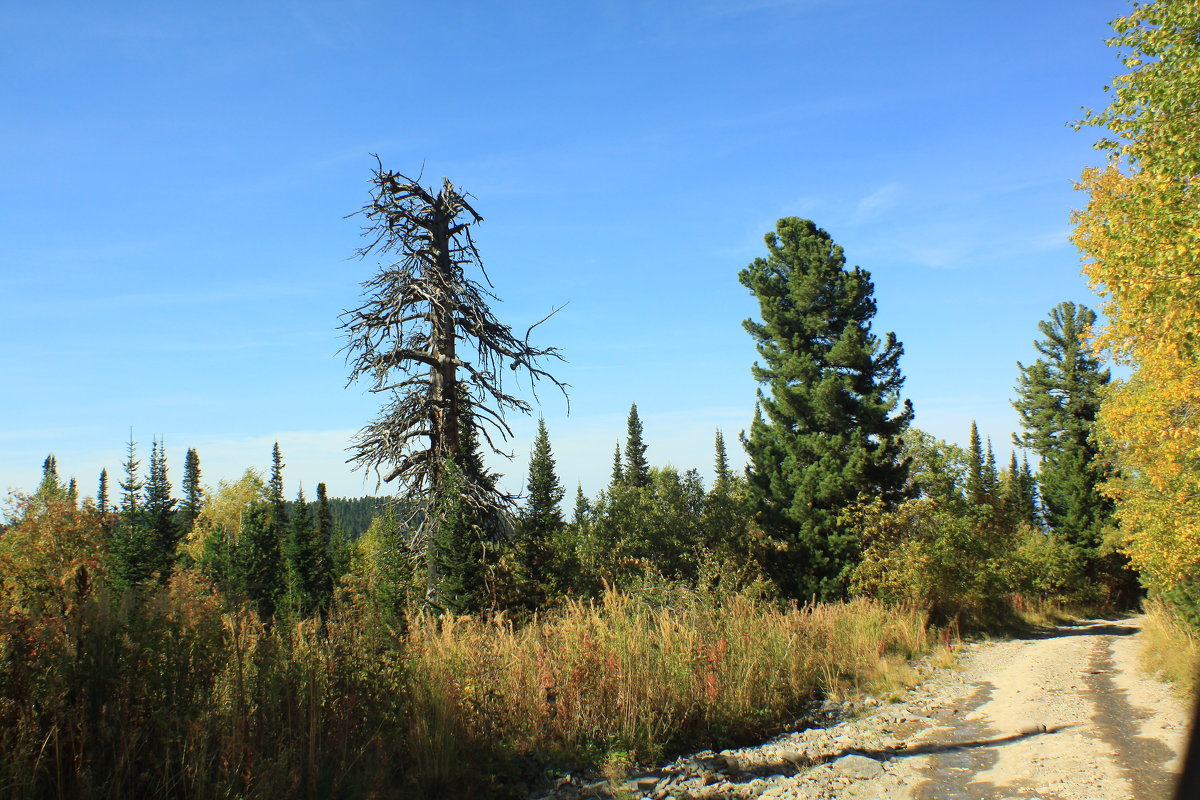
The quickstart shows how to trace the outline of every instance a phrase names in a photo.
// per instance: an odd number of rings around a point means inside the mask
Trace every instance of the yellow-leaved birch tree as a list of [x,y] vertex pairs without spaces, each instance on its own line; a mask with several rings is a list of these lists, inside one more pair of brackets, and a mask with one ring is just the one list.
[[1116,35],[1110,40],[1128,71],[1112,80],[1109,106],[1099,112],[1088,111],[1079,126],[1095,126],[1108,132],[1095,146],[1108,154],[1105,166],[1085,170],[1078,187],[1089,194],[1086,207],[1073,215],[1074,241],[1084,254],[1084,271],[1102,298],[1107,327],[1094,332],[1093,346],[1132,368],[1131,378],[1112,383],[1098,420],[1103,452],[1121,472],[1105,489],[1115,499],[1126,550],[1150,587],[1167,588],[1200,573],[1200,194],[1200,0],[1157,0],[1133,5],[1132,13],[1111,23]]

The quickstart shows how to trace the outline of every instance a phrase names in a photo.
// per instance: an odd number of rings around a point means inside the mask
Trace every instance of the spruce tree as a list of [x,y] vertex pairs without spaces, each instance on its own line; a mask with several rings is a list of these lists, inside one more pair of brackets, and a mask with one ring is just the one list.
[[42,476],[38,489],[36,493],[38,497],[47,500],[58,497],[63,489],[58,475],[55,456],[52,454],[47,456],[43,463]]
[[769,566],[778,585],[793,597],[837,598],[845,594],[848,577],[860,551],[859,533],[840,521],[843,511],[864,495],[898,500],[905,486],[908,464],[903,458],[901,437],[913,417],[911,404],[900,401],[902,346],[890,332],[881,340],[870,331],[876,308],[869,272],[859,268],[847,269],[841,247],[809,220],[783,218],[765,238],[768,252],[739,273],[739,280],[759,299],[762,321],[747,320],[743,325],[754,340],[762,363],[753,365],[752,374],[760,385],[756,414],[744,442],[750,458],[749,485],[764,530],[787,547]]
[[76,479],[73,475],[69,481],[66,493],[68,500],[72,506],[76,505],[78,502],[78,487]]
[[133,517],[140,511],[140,501],[143,484],[138,474],[140,463],[136,457],[136,444],[132,436],[127,444],[127,457],[122,464],[125,476],[125,480],[119,483],[122,493],[120,510],[127,522],[131,522]]
[[136,444],[131,431],[126,458],[122,463],[125,479],[119,482],[122,493],[119,522],[110,531],[109,555],[112,573],[118,585],[125,589],[145,582],[154,572],[158,550],[152,537],[147,533],[147,522],[142,493],[145,485],[138,473],[141,462],[136,458]]
[[310,614],[328,603],[330,588],[330,565],[328,541],[323,539],[301,487],[290,515],[290,527],[286,550],[291,605],[304,614]]
[[627,438],[625,450],[625,460],[622,472],[623,482],[627,485],[637,488],[648,486],[650,468],[645,455],[646,446],[643,440],[643,427],[638,414],[636,403],[631,405],[627,423]]
[[190,531],[202,509],[203,499],[201,484],[201,470],[199,457],[197,451],[193,448],[189,448],[186,455],[183,475],[181,486],[184,495],[180,506],[186,531]]
[[1001,504],[1007,520],[1014,525],[1023,521],[1021,474],[1015,450],[1011,453],[1008,467],[1001,476],[1000,487]]
[[[267,527],[269,534],[276,541],[274,546],[280,558],[286,561],[285,554],[286,546],[290,536],[289,518],[285,501],[282,471],[284,466],[278,442],[274,442],[272,453],[272,463],[267,488],[269,506],[267,518]],[[272,602],[276,599],[281,599],[286,589],[286,571],[281,567],[277,574],[282,582],[273,589]]]
[[582,527],[585,523],[590,510],[590,504],[582,489],[581,483],[577,483],[577,490],[573,512],[572,524],[578,529]]
[[733,473],[728,464],[728,457],[722,432],[718,429],[714,444],[714,482],[710,491],[704,496],[701,527],[704,535],[704,545],[711,551],[726,560],[734,559],[744,564],[749,554],[746,537],[749,520],[747,508],[736,490],[740,480]]
[[610,490],[623,484],[625,480],[622,464],[622,455],[619,441],[616,446],[613,461],[610,482]]
[[1098,557],[1104,529],[1112,517],[1112,502],[1100,493],[1099,485],[1109,477],[1108,469],[1097,459],[1098,448],[1093,433],[1103,391],[1111,376],[1084,344],[1083,337],[1096,320],[1095,313],[1085,306],[1063,301],[1038,326],[1043,337],[1033,343],[1042,356],[1028,367],[1018,362],[1019,373],[1014,404],[1020,416],[1023,434],[1013,437],[1017,445],[1030,448],[1041,457],[1040,486],[1045,522],[1078,548],[1091,563]]
[[526,501],[520,515],[519,536],[516,551],[521,576],[526,587],[524,594],[527,603],[534,607],[543,603],[550,589],[554,539],[564,526],[560,504],[565,494],[555,470],[555,463],[544,418],[540,418],[530,461]]
[[1036,480],[1032,474],[1027,455],[1023,454],[1018,483],[1020,498],[1020,519],[1035,527],[1039,524],[1039,519]]
[[276,506],[281,508],[284,504],[284,493],[282,471],[284,464],[282,460],[279,444],[275,441],[272,452],[272,464],[268,486],[269,499]]
[[443,486],[444,495],[433,505],[439,516],[434,520],[427,550],[428,588],[426,602],[440,613],[463,614],[475,612],[481,609],[486,599],[484,582],[486,550],[484,544],[487,533],[481,524],[481,517],[469,504],[464,492],[466,482],[459,468],[451,462]]
[[171,497],[172,488],[169,479],[165,448],[161,443],[154,439],[145,489],[144,506],[144,533],[150,539],[148,546],[150,554],[149,570],[159,573],[160,579],[165,582],[169,577],[173,567],[180,531],[174,512],[176,500]]
[[999,477],[995,457],[991,441],[989,436],[986,441],[986,453],[982,471],[983,485],[983,490],[985,497],[989,500],[994,500],[998,497]]
[[965,491],[968,502],[978,505],[985,502],[986,494],[985,463],[981,440],[976,423],[972,419],[967,454],[967,472],[965,486]]
[[722,494],[728,492],[732,479],[732,474],[729,467],[726,447],[722,431],[718,429],[716,433],[714,447],[715,451],[714,462],[714,481],[712,492],[716,494]]
[[259,503],[253,506],[243,515],[238,539],[231,558],[234,585],[256,606],[260,616],[264,619],[270,619],[274,614],[284,589],[284,562],[272,504]]
[[321,482],[317,486],[317,497],[314,533],[315,540],[324,546],[328,555],[328,572],[315,583],[322,606],[327,605],[332,595],[334,585],[349,570],[351,543],[346,535],[335,526],[325,483]]
[[97,508],[101,514],[107,514],[110,509],[109,505],[108,484],[108,477],[106,468],[103,467],[99,480],[97,499]]

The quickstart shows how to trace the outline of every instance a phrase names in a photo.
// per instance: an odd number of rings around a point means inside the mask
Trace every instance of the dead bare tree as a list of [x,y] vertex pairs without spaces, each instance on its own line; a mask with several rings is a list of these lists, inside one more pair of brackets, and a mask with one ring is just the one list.
[[[370,391],[388,396],[380,414],[353,438],[349,464],[374,471],[383,482],[398,481],[397,493],[422,509],[416,528],[417,543],[426,540],[428,524],[436,524],[448,468],[463,476],[455,501],[466,504],[483,518],[498,515],[510,507],[514,498],[498,490],[485,476],[472,475],[472,453],[466,452],[473,441],[484,442],[495,453],[512,432],[504,417],[507,411],[530,412],[530,404],[504,390],[504,371],[525,373],[533,387],[544,378],[565,394],[566,387],[541,367],[545,358],[562,360],[558,348],[536,348],[529,343],[529,334],[550,315],[531,326],[521,338],[493,315],[488,302],[497,300],[473,239],[471,226],[483,219],[447,178],[437,194],[402,174],[384,170],[377,156],[371,199],[358,213],[369,220],[363,234],[368,242],[355,252],[359,258],[383,254],[395,258],[364,284],[365,302],[342,315],[350,383],[362,379],[370,380]],[[466,274],[469,268],[477,268],[486,286]]]

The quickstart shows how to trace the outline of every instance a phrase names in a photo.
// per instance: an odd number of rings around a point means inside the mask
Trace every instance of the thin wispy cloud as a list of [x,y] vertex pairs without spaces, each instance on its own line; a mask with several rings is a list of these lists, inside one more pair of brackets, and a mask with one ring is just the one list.
[[859,222],[875,215],[879,212],[893,207],[900,195],[900,185],[895,183],[889,183],[880,187],[860,200],[855,207],[854,221]]

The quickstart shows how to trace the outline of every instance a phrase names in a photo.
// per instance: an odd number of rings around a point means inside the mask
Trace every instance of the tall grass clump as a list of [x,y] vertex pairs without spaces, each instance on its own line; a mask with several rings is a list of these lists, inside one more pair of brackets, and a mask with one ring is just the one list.
[[600,600],[569,603],[560,610],[518,627],[501,617],[490,619],[417,616],[410,635],[410,674],[427,706],[414,709],[418,716],[453,726],[453,734],[441,733],[443,740],[469,741],[474,733],[504,744],[506,752],[578,766],[597,763],[615,751],[645,761],[669,751],[756,736],[794,718],[806,702],[851,687],[873,687],[899,661],[927,649],[925,615],[864,600],[841,604],[783,608],[739,597],[658,608],[610,590]]
[[1181,613],[1178,606],[1162,598],[1151,597],[1144,602],[1145,619],[1143,626],[1145,637],[1141,653],[1144,665],[1151,674],[1158,675],[1175,685],[1189,699],[1194,700],[1200,685],[1200,631],[1190,618],[1190,614]]

